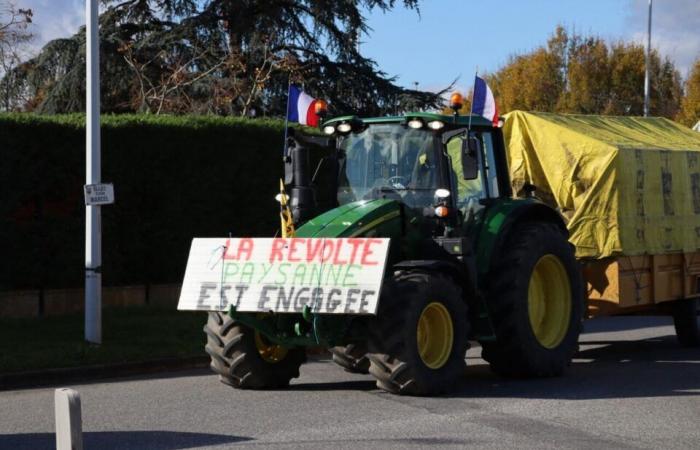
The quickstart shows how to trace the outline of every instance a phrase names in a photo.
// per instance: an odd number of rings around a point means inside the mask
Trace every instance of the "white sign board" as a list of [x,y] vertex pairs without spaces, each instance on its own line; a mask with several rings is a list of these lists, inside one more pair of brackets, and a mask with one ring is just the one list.
[[227,311],[232,304],[239,312],[258,312],[299,313],[307,304],[314,313],[355,314],[375,314],[388,253],[389,239],[371,238],[195,238],[192,243],[178,306],[179,310]]
[[84,186],[85,204],[88,205],[102,205],[114,203],[114,189],[112,183],[105,183],[103,184],[89,184]]

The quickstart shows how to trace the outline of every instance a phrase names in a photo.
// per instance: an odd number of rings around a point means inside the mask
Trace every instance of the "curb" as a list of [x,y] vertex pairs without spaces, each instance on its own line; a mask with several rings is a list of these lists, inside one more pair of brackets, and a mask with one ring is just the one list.
[[[168,372],[209,367],[211,357],[207,355],[182,358],[165,358],[148,361],[96,365],[67,368],[59,368],[0,374],[0,391],[41,387],[72,382],[86,382],[162,372]],[[306,353],[310,360],[323,360],[330,359],[331,353],[326,348],[309,348]]]
[[22,388],[32,388],[57,384],[63,384],[67,382],[74,382],[91,381],[135,375],[156,373],[208,367],[210,359],[207,355],[183,358],[166,358],[149,361],[97,365],[68,368],[46,369],[42,370],[0,374],[0,391]]

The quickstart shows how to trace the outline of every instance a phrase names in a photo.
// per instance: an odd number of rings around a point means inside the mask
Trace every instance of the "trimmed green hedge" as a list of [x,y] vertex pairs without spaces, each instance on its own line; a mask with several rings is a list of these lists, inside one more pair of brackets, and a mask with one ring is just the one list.
[[[189,116],[181,117],[165,116],[121,115],[102,117],[102,181],[114,183],[116,204],[103,207],[103,280],[106,285],[180,282],[182,278],[192,237],[227,236],[272,236],[279,227],[278,210],[274,198],[282,172],[283,121],[274,120]],[[28,114],[0,114],[0,233],[0,289],[78,287],[83,285],[85,217],[82,189],[85,179],[84,115],[43,116]]]

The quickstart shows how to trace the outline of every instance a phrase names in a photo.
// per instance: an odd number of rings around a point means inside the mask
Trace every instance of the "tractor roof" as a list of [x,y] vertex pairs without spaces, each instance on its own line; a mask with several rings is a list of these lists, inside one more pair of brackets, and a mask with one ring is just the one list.
[[[470,124],[469,115],[462,115],[456,116],[422,112],[413,112],[398,116],[387,116],[381,117],[363,118],[351,115],[332,118],[326,121],[323,125],[347,121],[358,120],[365,124],[401,123],[413,118],[420,118],[427,122],[437,120],[444,122],[447,126],[451,125],[466,126]],[[481,116],[471,115],[471,126],[481,126],[493,127],[492,122]]]

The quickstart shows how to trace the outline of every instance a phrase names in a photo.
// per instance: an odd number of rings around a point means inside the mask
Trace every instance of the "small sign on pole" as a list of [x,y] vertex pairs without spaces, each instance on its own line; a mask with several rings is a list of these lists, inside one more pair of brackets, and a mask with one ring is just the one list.
[[114,188],[112,183],[102,183],[100,184],[89,184],[84,186],[85,204],[88,205],[99,205],[114,204]]

